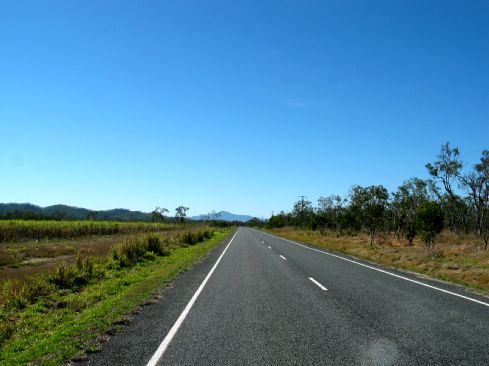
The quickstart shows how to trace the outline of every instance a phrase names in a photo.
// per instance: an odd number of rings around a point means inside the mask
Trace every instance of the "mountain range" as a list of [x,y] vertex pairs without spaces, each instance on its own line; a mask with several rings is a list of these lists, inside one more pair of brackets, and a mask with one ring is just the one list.
[[252,219],[253,219],[253,217],[248,215],[241,215],[235,214],[225,211],[220,211],[220,212],[213,214],[204,214],[190,217],[190,219],[195,220],[214,220],[231,221],[246,222]]
[[[152,213],[148,213],[119,208],[108,210],[94,210],[59,204],[46,207],[42,207],[28,203],[0,203],[0,217],[6,217],[8,216],[15,217],[48,218],[63,219],[73,219],[82,220],[90,218],[100,220],[129,221],[151,221],[153,217]],[[235,221],[246,222],[254,217],[247,215],[236,215],[226,211],[222,211],[214,215],[201,215],[188,217],[193,220],[203,220],[207,219],[229,221]]]

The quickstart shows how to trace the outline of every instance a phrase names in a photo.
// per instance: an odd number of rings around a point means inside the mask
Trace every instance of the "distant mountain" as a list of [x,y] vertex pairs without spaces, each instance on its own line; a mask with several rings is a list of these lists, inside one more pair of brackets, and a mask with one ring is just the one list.
[[195,220],[209,220],[207,219],[214,220],[233,221],[246,222],[252,219],[253,219],[253,217],[248,215],[239,215],[235,214],[225,211],[221,211],[215,215],[208,214],[204,214],[190,217],[190,219]]
[[[28,203],[0,203],[0,218],[34,218],[38,219],[42,218],[51,219],[68,219],[83,220],[88,219],[122,221],[152,221],[152,213],[148,213],[119,208],[108,210],[100,210],[100,211],[77,207],[59,204],[46,207],[42,207]],[[238,215],[225,211],[221,211],[214,216],[208,215],[201,215],[188,217],[193,220],[204,220],[209,219],[214,220],[246,222],[254,218],[248,215]],[[169,217],[168,219],[174,219]]]
[[72,206],[62,205],[56,205],[45,207],[44,208],[39,206],[27,203],[5,203],[7,204],[0,203],[0,216],[4,216],[11,215],[17,217],[23,216],[27,218],[32,217],[42,218],[71,219],[76,219],[81,220],[89,218],[103,220],[126,221],[151,221],[152,217],[152,213],[146,213],[139,211],[134,211],[118,208],[116,209],[96,211]]

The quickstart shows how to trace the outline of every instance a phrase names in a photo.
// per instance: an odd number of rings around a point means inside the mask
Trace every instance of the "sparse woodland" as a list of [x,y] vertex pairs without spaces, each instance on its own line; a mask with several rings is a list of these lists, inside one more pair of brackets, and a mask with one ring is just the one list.
[[479,161],[474,164],[467,164],[462,161],[459,149],[447,143],[442,146],[435,161],[426,164],[430,179],[411,178],[407,180],[392,193],[381,185],[365,187],[354,185],[346,198],[335,195],[319,198],[316,207],[309,201],[302,199],[296,202],[290,212],[282,212],[271,217],[268,224],[270,228],[276,228],[292,226],[297,228],[315,230],[341,236],[350,236],[368,232],[370,246],[374,245],[379,234],[390,236],[398,241],[403,240],[406,246],[412,245],[415,240],[421,241],[431,251],[438,235],[443,231],[452,233],[443,237],[465,236],[474,242],[474,236],[482,249],[487,250],[489,238],[489,150],[484,150]]

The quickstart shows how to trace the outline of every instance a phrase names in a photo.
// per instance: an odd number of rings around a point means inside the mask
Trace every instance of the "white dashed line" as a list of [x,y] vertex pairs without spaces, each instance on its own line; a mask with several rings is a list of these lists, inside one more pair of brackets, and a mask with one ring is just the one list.
[[280,256],[283,260],[287,261],[287,260],[284,256],[280,255]]
[[489,307],[489,303],[482,301],[447,290],[431,285],[403,276],[394,273],[378,268],[343,257],[317,249],[309,247],[291,240],[287,239],[271,234],[264,232],[265,234],[287,242],[291,243],[309,250],[314,251],[348,262],[382,273],[390,276],[423,286],[441,292],[464,299],[481,305]]
[[327,288],[325,287],[313,278],[311,277],[309,277],[310,282],[311,281],[324,291],[327,291]]

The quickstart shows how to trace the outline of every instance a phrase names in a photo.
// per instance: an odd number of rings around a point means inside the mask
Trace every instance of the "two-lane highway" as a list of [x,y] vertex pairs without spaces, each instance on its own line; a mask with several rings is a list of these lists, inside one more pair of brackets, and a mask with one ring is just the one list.
[[459,287],[419,279],[413,276],[388,270],[304,246],[250,228],[241,228],[226,247],[212,257],[213,263],[201,268],[205,273],[188,273],[194,279],[188,281],[185,302],[170,293],[160,301],[161,317],[153,310],[151,319],[142,315],[145,322],[164,323],[165,326],[145,327],[138,318],[123,334],[118,335],[106,344],[101,353],[91,356],[88,363],[94,365],[124,363],[124,353],[133,365],[136,358],[141,365],[283,365],[287,364],[334,365],[489,365],[489,305],[486,299],[469,294]]

